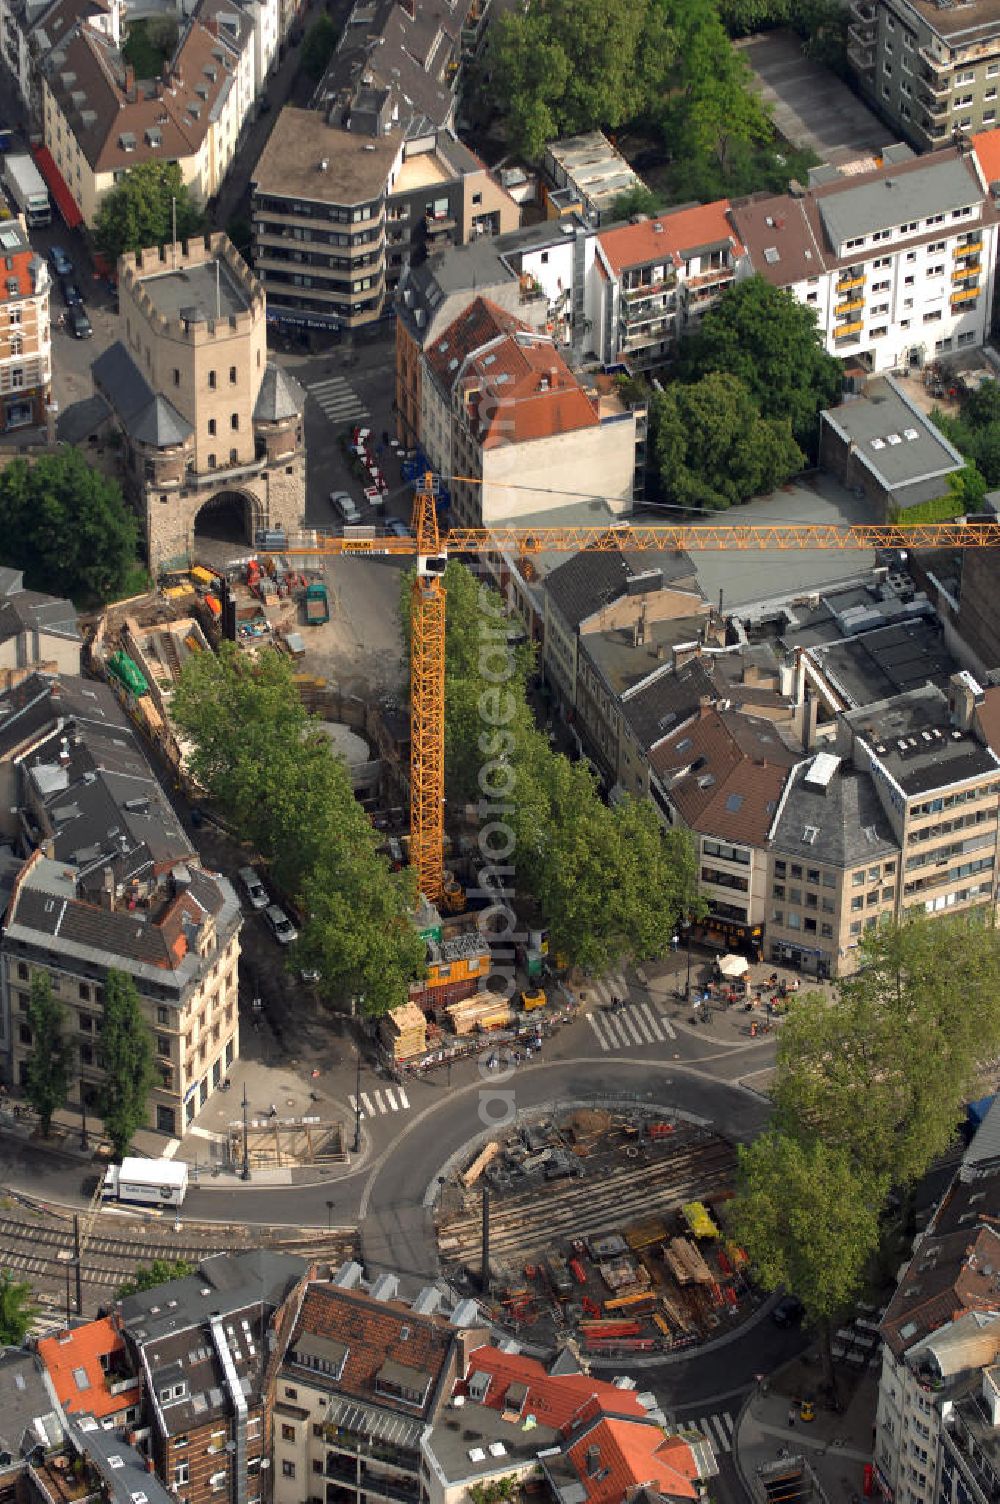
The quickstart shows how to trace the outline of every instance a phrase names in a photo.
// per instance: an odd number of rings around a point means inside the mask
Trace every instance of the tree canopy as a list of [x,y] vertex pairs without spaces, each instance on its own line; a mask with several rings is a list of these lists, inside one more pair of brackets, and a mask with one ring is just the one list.
[[323,76],[335,51],[339,35],[338,29],[330,15],[324,12],[309,29],[303,43],[300,61],[302,68],[309,77],[318,82]]
[[827,1379],[832,1383],[832,1364],[829,1360],[829,1333],[831,1323],[859,1291],[868,1262],[878,1246],[880,1211],[886,1185],[860,1172],[847,1149],[815,1139],[805,1140],[774,1130],[760,1137],[753,1145],[740,1147],[737,1195],[727,1210],[728,1228],[750,1253],[757,1278],[766,1290],[786,1289],[798,1295],[809,1318],[820,1326],[827,1363]]
[[691,383],[714,371],[737,376],[753,397],[763,418],[789,421],[795,442],[807,453],[814,456],[818,440],[819,412],[840,400],[842,363],[825,352],[813,309],[800,303],[790,291],[774,287],[758,275],[728,287],[718,302],[705,312],[698,330],[682,342],[679,367],[681,378]]
[[3,1269],[0,1273],[0,1346],[19,1346],[23,1343],[35,1314],[32,1291],[28,1283],[16,1280],[12,1274]]
[[49,1135],[53,1113],[64,1106],[67,1098],[74,1058],[73,1048],[63,1032],[66,1018],[65,1010],[59,999],[54,996],[48,973],[36,971],[32,976],[29,998],[27,1020],[32,1036],[31,1050],[28,1056],[25,1088],[27,1098],[39,1116],[39,1124],[44,1137]]
[[935,422],[948,439],[954,444],[982,476],[985,487],[992,488],[1000,485],[1000,384],[995,380],[988,380],[963,399],[959,414],[954,415],[935,410],[932,415]]
[[950,1143],[966,1100],[978,1094],[980,1063],[1000,1052],[1000,1021],[995,1002],[1000,986],[1000,954],[994,930],[966,916],[921,918],[867,932],[862,941],[859,970],[839,984],[835,1000],[826,1007],[813,996],[794,999],[780,1034],[774,1094],[777,1122],[789,1132],[816,1137],[848,1151],[859,1170],[874,1179],[904,1187],[913,1184]]
[[[450,806],[491,799],[503,807],[514,847],[508,860],[515,869],[518,892],[535,900],[549,929],[551,946],[571,963],[593,971],[627,958],[648,959],[664,951],[680,917],[698,906],[693,845],[686,833],[664,832],[651,801],[626,798],[611,807],[602,800],[596,779],[586,764],[553,752],[546,735],[537,730],[526,694],[533,653],[527,645],[513,646],[514,627],[497,592],[477,582],[463,564],[450,560],[443,580],[447,598],[446,677],[446,792]],[[409,636],[409,592],[406,580],[400,596],[404,633]]]
[[727,508],[780,486],[805,466],[805,457],[794,440],[787,418],[763,418],[753,397],[740,378],[723,371],[712,371],[690,384],[675,381],[653,395],[650,402],[650,426],[662,500],[681,507],[716,510]]
[[378,1014],[406,997],[406,983],[422,974],[424,947],[407,917],[417,896],[411,872],[393,873],[379,849],[379,839],[354,796],[348,770],[327,737],[303,707],[287,658],[270,652],[251,658],[224,643],[218,655],[195,655],[187,661],[173,706],[178,723],[192,740],[191,772],[223,814],[267,862],[276,884],[305,914],[295,963],[317,966],[326,993],[363,995],[365,1011]]
[[137,530],[117,483],[89,465],[80,450],[66,446],[31,463],[16,457],[0,473],[0,529],[3,563],[24,570],[27,588],[64,594],[83,604],[108,600],[121,590],[135,561]]
[[152,1289],[159,1285],[175,1279],[184,1278],[195,1273],[195,1266],[183,1259],[171,1260],[167,1258],[159,1257],[152,1260],[150,1266],[138,1265],[134,1277],[118,1287],[117,1296],[122,1299],[130,1295]]
[[133,980],[125,973],[110,968],[105,979],[103,1012],[100,1045],[104,1076],[100,1090],[100,1115],[116,1156],[119,1160],[126,1154],[136,1131],[146,1124],[149,1095],[156,1077],[152,1036],[143,1016],[139,995]]
[[168,244],[174,239],[174,224],[176,215],[176,239],[184,240],[204,229],[204,216],[183,180],[178,163],[152,162],[136,164],[102,199],[95,222],[94,236],[97,249],[113,266],[124,252]]

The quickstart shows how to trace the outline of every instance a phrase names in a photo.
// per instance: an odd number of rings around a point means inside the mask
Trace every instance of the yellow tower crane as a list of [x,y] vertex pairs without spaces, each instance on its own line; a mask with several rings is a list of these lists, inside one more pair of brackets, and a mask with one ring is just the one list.
[[410,853],[421,893],[436,903],[444,894],[445,604],[442,578],[449,556],[510,553],[522,557],[545,552],[699,552],[709,550],[762,551],[916,549],[944,548],[969,549],[1000,547],[1000,521],[866,524],[786,523],[607,524],[600,526],[554,526],[525,529],[505,524],[488,528],[453,528],[441,534],[435,504],[437,481],[428,473],[414,499],[412,538],[331,537],[310,546],[290,548],[295,555],[394,555],[415,557],[417,570],[411,597],[411,754]]

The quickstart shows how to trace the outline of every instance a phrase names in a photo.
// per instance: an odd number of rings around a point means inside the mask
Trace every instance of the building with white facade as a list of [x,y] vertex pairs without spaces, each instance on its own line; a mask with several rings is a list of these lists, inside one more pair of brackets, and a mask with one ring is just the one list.
[[919,364],[949,351],[983,344],[990,332],[994,298],[993,272],[996,264],[998,210],[985,182],[977,143],[951,146],[917,159],[906,147],[889,149],[882,167],[869,173],[833,178],[796,193],[755,197],[732,205],[732,222],[745,250],[739,275],[759,274],[776,286],[786,288],[814,311],[828,351],[836,356],[858,356],[874,371]]

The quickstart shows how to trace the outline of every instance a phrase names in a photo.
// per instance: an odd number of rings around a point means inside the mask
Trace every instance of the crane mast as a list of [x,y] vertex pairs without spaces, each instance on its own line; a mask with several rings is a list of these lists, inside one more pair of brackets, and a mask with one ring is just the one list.
[[410,860],[417,876],[419,891],[432,902],[440,901],[444,891],[445,631],[445,594],[442,577],[448,560],[442,548],[436,509],[434,478],[428,474],[415,496],[412,525],[416,541],[417,569],[411,593],[410,758]]

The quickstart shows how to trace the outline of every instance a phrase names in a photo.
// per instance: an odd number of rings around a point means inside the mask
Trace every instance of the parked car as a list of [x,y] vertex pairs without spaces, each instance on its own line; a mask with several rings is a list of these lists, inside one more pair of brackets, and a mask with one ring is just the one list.
[[271,904],[264,911],[264,919],[278,943],[284,946],[293,942],[298,938],[298,933],[289,918],[278,905]]
[[50,259],[56,275],[61,278],[73,276],[74,264],[66,252],[60,246],[53,246],[50,251]]
[[794,1328],[801,1325],[804,1314],[804,1308],[800,1299],[793,1294],[786,1294],[777,1303],[772,1312],[772,1319],[777,1326],[784,1329]]
[[81,304],[74,304],[67,309],[66,320],[66,325],[69,333],[76,339],[84,339],[93,336],[93,327],[85,310]]
[[345,523],[350,524],[357,524],[361,519],[359,508],[349,493],[345,491],[332,491],[329,496],[330,506],[339,513]]
[[63,299],[67,307],[79,306],[83,304],[83,298],[79,288],[76,283],[66,278],[61,278],[60,285]]
[[267,908],[269,904],[269,896],[256,870],[249,865],[240,870],[238,875],[252,908],[256,910]]

